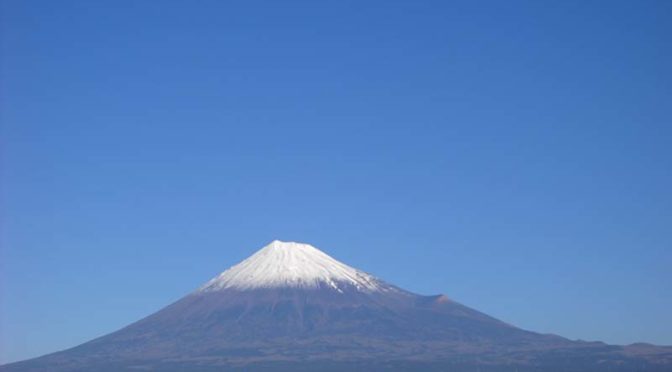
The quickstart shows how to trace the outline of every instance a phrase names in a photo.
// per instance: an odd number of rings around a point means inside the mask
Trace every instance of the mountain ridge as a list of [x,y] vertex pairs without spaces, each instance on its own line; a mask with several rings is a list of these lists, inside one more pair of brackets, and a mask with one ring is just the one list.
[[57,372],[154,370],[183,372],[227,370],[264,371],[302,370],[341,370],[345,368],[364,371],[411,370],[490,371],[494,372],[535,371],[553,372],[640,371],[662,372],[672,370],[672,348],[646,345],[618,346],[595,342],[572,341],[557,335],[537,333],[521,329],[452,300],[445,295],[422,296],[395,286],[364,272],[348,266],[307,244],[275,241],[223,272],[198,289],[160,310],[117,331],[67,350],[22,362],[0,366],[1,372],[53,371]]

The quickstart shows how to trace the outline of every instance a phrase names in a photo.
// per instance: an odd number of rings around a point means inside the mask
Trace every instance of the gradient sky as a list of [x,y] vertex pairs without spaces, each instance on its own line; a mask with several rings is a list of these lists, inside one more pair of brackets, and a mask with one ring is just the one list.
[[66,348],[118,329],[169,304],[274,239],[308,242],[345,262],[422,295],[440,293],[520,327],[581,339],[623,344],[640,341],[672,345],[672,1],[266,1],[41,1],[3,0],[2,5],[2,247],[0,251],[0,362],[19,360]]

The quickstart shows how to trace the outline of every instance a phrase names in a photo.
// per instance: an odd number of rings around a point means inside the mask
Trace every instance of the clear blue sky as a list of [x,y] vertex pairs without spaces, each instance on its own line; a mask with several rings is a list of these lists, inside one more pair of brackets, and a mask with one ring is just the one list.
[[167,305],[274,239],[303,241],[316,245],[340,260],[418,293],[442,294],[526,329],[612,343],[649,342],[672,345],[672,2],[668,1],[304,1],[160,1],[3,1],[2,18],[2,246],[0,253],[0,361],[8,362],[70,347],[119,328]]

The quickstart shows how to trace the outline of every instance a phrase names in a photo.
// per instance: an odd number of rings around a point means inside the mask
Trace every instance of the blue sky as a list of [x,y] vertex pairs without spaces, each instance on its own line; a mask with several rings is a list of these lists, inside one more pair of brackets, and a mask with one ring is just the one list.
[[672,344],[672,43],[672,1],[472,1],[401,2],[113,1],[2,1],[2,246],[0,252],[0,362],[18,360],[69,347],[125,326],[174,301],[274,239],[309,242],[347,263],[415,292],[445,295],[525,329],[555,333],[574,339]]

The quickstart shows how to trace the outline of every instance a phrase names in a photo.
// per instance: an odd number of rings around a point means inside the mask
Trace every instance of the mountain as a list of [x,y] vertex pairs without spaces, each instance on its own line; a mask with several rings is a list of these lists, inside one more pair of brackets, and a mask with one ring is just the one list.
[[423,296],[402,289],[342,263],[310,245],[274,241],[245,260],[227,270],[187,296],[151,315],[120,330],[68,350],[0,367],[1,372],[50,371],[175,371],[408,371],[571,372],[620,371],[672,371],[672,348],[642,344],[615,346],[597,342],[572,341],[558,336],[541,334],[523,330],[453,301],[445,295]]

